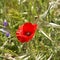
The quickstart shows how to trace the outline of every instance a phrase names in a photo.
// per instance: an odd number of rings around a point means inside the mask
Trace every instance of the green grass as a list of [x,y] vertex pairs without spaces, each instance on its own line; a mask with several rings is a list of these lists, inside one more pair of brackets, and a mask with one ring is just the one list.
[[[0,29],[4,28],[3,23],[4,20],[6,19],[8,23],[8,27],[7,25],[6,30],[10,32],[10,37],[6,37],[5,34],[3,34],[0,30],[0,60],[8,60],[6,59],[11,60],[15,59],[18,60],[60,60],[60,4],[59,0],[19,0],[21,1],[17,0],[0,0]],[[22,43],[17,40],[16,35],[16,31],[18,28],[18,26],[24,24],[26,22],[36,23],[38,24],[38,28],[33,39],[30,42],[26,43]]]

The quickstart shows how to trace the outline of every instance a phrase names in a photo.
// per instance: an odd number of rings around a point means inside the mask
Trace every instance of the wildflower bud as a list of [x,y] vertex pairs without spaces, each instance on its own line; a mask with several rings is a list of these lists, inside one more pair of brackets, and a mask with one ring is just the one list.
[[6,34],[6,37],[9,37],[10,35],[10,33],[8,31]]
[[3,25],[6,26],[8,25],[8,22],[5,20],[4,19]]

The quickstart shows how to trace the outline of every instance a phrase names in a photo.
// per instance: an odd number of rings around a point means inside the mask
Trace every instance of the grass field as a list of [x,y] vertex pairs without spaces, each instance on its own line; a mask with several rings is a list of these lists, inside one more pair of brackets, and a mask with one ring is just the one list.
[[[0,0],[0,60],[60,60],[60,0]],[[37,29],[33,38],[28,42],[23,43],[19,42],[16,36],[16,31],[18,28],[20,26],[25,23],[28,22],[29,22],[33,24],[37,24]]]

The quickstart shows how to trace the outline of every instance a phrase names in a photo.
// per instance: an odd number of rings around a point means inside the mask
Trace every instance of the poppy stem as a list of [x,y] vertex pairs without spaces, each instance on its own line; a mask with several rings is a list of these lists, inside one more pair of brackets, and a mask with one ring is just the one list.
[[27,44],[28,43],[24,43],[22,49],[26,54]]

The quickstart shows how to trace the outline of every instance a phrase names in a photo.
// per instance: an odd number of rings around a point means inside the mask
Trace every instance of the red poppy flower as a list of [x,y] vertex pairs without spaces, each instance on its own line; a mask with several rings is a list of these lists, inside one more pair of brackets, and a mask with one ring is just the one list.
[[28,22],[26,23],[21,26],[20,25],[17,31],[16,30],[16,35],[18,40],[23,43],[23,42],[27,42],[31,40],[33,37],[37,27],[37,24],[33,24]]

